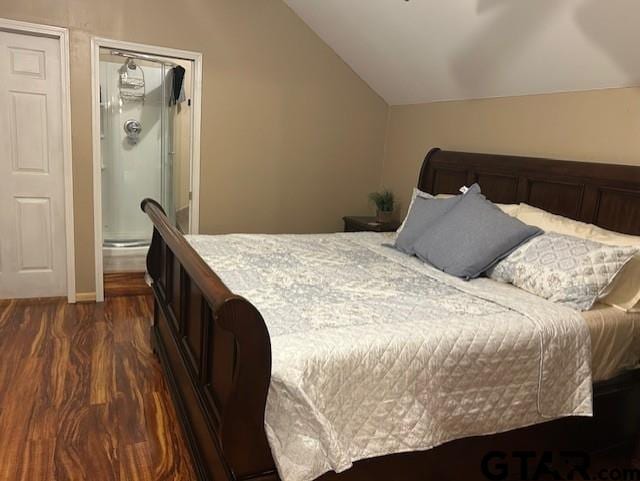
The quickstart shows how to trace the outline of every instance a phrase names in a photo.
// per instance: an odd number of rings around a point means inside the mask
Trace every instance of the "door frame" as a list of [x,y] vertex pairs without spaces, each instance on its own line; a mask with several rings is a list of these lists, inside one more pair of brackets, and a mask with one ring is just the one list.
[[71,111],[69,49],[69,32],[66,28],[20,21],[0,17],[0,31],[8,32],[39,37],[45,37],[57,39],[59,43],[60,53],[61,95],[63,164],[65,214],[65,231],[67,282],[67,302],[76,303],[75,243],[73,192],[72,148]]
[[117,40],[99,37],[92,37],[91,42],[92,119],[93,180],[94,232],[95,277],[96,295],[96,303],[104,301],[102,212],[102,188],[101,165],[99,90],[100,89],[99,64],[99,48],[107,48],[125,50],[143,54],[180,59],[193,62],[193,91],[191,96],[192,104],[192,122],[190,140],[190,182],[191,204],[189,232],[196,235],[199,231],[200,153],[202,87],[202,53],[152,45]]

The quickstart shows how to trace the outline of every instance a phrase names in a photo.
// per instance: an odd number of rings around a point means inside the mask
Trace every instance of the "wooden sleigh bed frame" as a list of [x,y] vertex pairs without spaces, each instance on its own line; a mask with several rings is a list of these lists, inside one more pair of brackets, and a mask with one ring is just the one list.
[[[154,224],[153,237],[147,260],[155,301],[152,341],[163,368],[200,480],[225,481],[275,481],[279,479],[264,430],[264,413],[271,372],[271,350],[269,334],[260,313],[251,303],[231,292],[168,220],[159,204],[147,198],[141,205]],[[431,193],[455,193],[461,185],[478,182],[488,199],[501,203],[526,203],[561,215],[625,233],[640,235],[640,167],[445,151],[433,148],[426,157],[419,175],[418,188]],[[603,458],[612,454],[628,460],[640,433],[640,371],[630,371],[594,386],[594,418],[569,417],[499,434],[459,439],[427,451],[389,455],[357,462],[351,469],[340,474],[328,473],[318,479],[324,481],[412,481],[488,479],[479,471],[482,458],[490,451],[533,451],[538,457],[543,451],[578,450]],[[508,457],[508,463],[519,461]]]

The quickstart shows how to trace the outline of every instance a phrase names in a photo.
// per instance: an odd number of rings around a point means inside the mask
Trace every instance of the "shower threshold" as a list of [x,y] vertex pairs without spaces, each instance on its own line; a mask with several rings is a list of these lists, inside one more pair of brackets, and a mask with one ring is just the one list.
[[150,240],[131,240],[123,241],[105,240],[103,243],[103,247],[118,248],[127,248],[142,247],[146,247],[150,245]]

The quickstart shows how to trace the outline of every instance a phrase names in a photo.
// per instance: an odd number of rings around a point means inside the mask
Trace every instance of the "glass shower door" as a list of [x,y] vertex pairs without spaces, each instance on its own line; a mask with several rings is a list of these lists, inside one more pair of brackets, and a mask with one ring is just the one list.
[[171,124],[173,107],[169,107],[166,77],[167,67],[161,63],[115,55],[107,50],[100,54],[100,82],[103,237],[105,246],[120,247],[149,245],[152,233],[152,225],[139,207],[141,200],[148,197],[158,200],[168,213],[172,213],[171,184],[171,161],[172,131]]

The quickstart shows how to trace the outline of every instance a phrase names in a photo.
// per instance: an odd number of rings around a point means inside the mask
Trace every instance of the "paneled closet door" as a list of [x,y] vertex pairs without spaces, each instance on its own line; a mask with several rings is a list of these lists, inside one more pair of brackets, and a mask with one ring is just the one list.
[[63,146],[60,47],[57,39],[0,31],[0,298],[52,297],[66,295],[66,257]]

